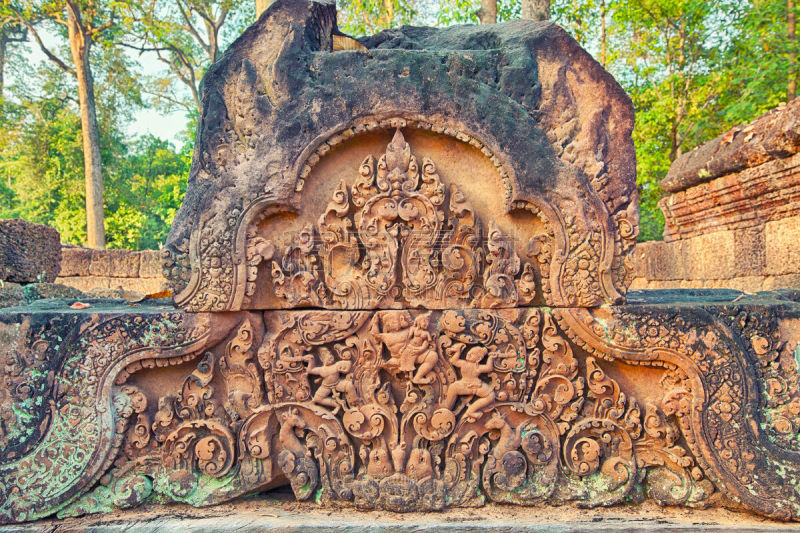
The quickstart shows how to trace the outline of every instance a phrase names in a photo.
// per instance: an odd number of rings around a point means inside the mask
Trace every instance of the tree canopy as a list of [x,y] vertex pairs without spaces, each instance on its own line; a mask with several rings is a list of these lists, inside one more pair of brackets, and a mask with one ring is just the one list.
[[[193,131],[201,109],[200,82],[205,71],[243,29],[255,20],[255,1],[208,0],[4,0],[0,10],[0,218],[19,217],[56,226],[66,243],[87,243],[87,175],[100,176],[106,246],[138,249],[159,247],[182,200],[190,163]],[[636,108],[637,179],[641,195],[641,239],[660,239],[664,221],[655,203],[664,194],[658,185],[675,158],[740,123],[746,122],[796,95],[800,44],[794,27],[798,9],[794,0],[474,0],[339,0],[340,29],[357,37],[402,24],[444,25],[512,20],[550,7],[550,18],[561,25],[602,63],[629,93]],[[184,113],[186,129],[179,139],[162,139],[154,135],[132,136],[127,133],[135,116],[146,109]],[[92,126],[87,97],[94,103],[95,138],[86,140]],[[83,49],[74,48],[83,38]]]

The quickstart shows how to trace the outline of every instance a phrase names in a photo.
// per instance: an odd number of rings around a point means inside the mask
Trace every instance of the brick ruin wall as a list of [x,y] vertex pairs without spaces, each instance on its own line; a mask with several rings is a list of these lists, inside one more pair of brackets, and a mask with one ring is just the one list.
[[800,288],[800,153],[791,157],[772,161],[715,179],[673,194],[661,203],[668,221],[664,241],[639,242],[634,257],[634,280],[630,289],[717,288],[727,288],[751,292],[784,288]]
[[748,124],[738,126],[675,160],[661,186],[669,194],[658,203],[665,217],[664,241],[640,243],[635,253],[633,289],[690,288],[728,288],[751,292],[784,288],[800,288],[800,97],[766,113]]

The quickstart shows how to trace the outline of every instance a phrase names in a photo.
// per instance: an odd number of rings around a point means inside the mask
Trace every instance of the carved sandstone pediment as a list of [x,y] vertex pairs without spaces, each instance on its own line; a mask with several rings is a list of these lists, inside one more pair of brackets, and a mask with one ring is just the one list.
[[[392,291],[399,291],[398,301],[437,308],[456,300],[460,305],[514,306],[528,298],[520,292],[520,278],[533,274],[536,286],[535,302],[551,306],[593,306],[623,302],[630,277],[629,259],[639,230],[632,136],[633,108],[620,86],[557,25],[517,21],[498,27],[392,30],[360,41],[358,49],[339,50],[334,4],[315,0],[276,4],[232,45],[204,79],[204,108],[184,202],[177,213],[162,254],[164,271],[178,307],[193,312],[286,308],[313,305],[337,308],[385,306]],[[395,168],[406,163],[402,146],[385,158],[387,176],[397,169],[397,179],[411,179],[401,192],[404,206],[422,210],[419,214],[401,213],[386,227],[360,227],[354,203],[369,193],[354,189],[365,155],[381,153],[398,127],[420,159],[413,160],[415,168]],[[359,253],[339,241],[330,253],[345,265],[295,265],[277,237],[286,233],[301,233],[294,255],[303,255],[315,239],[325,242],[323,231],[344,231],[334,219],[342,216],[354,224],[340,236],[358,241]],[[446,247],[451,223],[469,224],[470,212],[476,219],[479,242],[471,257],[451,249],[455,256],[430,247]],[[261,289],[271,281],[271,258],[256,266],[257,256],[269,251],[252,242],[252,235],[273,242],[279,252],[275,258],[285,278],[282,298]],[[435,179],[421,156],[431,157],[445,186],[440,203],[424,179]],[[376,257],[378,241],[365,240],[367,230],[390,244],[396,241],[398,256]],[[509,238],[518,238],[489,267],[496,246],[494,223]],[[340,180],[344,180],[341,206],[335,198],[324,224],[316,221]],[[372,185],[377,194],[389,194],[378,178],[382,171],[377,161]],[[443,280],[464,268],[464,288]],[[460,212],[459,189],[473,210]],[[377,223],[382,213],[363,212],[365,221]],[[311,225],[310,233],[280,217]],[[407,231],[411,234],[380,236],[383,231]],[[373,209],[387,208],[389,200],[374,202]],[[483,277],[489,268],[499,271],[492,280]],[[314,243],[315,253],[334,243]],[[422,137],[434,139],[438,146],[422,143]],[[389,272],[392,262],[404,271]],[[536,242],[528,232],[537,228]],[[435,222],[433,211],[445,217]]]
[[605,71],[556,26],[522,21],[488,27],[402,28],[361,40],[362,49],[335,48],[335,4],[326,0],[276,1],[209,71],[189,189],[162,256],[180,311],[162,301],[68,309],[59,302],[0,311],[0,524],[176,501],[204,507],[289,483],[296,499],[400,512],[497,503],[605,506],[647,498],[664,505],[705,506],[722,500],[778,519],[800,518],[800,389],[798,381],[800,294],[743,297],[717,292],[682,300],[669,293],[648,294],[622,306],[637,223],[630,102]]
[[453,307],[511,307],[529,304],[535,297],[536,286],[532,264],[522,261],[515,249],[515,243],[492,222],[487,225],[480,220],[457,187],[443,185],[434,162],[425,156],[420,164],[399,129],[379,160],[367,155],[350,185],[341,181],[316,224],[308,224],[291,239],[291,244],[281,250],[259,235],[251,235],[248,241],[248,262],[251,267],[247,293],[252,294],[261,281],[256,268],[262,259],[271,260],[271,282],[274,293],[290,307],[311,306],[325,308],[356,309],[415,307],[434,309]]

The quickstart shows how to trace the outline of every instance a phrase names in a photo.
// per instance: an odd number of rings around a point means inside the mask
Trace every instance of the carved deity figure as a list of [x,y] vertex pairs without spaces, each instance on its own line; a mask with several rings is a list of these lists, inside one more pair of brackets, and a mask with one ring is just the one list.
[[382,332],[378,325],[378,320],[373,321],[371,328],[374,338],[386,345],[390,353],[390,359],[384,363],[384,367],[395,368],[401,372],[415,372],[411,382],[419,385],[432,383],[434,377],[430,375],[438,359],[433,339],[428,330],[430,323],[430,314],[419,315],[412,324],[409,313],[405,312],[391,312],[380,314]]
[[481,346],[476,346],[468,350],[465,360],[460,359],[460,351],[454,351],[449,359],[452,365],[460,369],[462,377],[448,386],[446,396],[443,402],[445,408],[452,410],[459,396],[474,396],[478,398],[468,406],[464,416],[469,421],[475,421],[483,414],[481,409],[491,404],[495,399],[495,392],[490,385],[481,380],[480,375],[492,371],[496,354],[490,354],[485,364],[479,364],[489,351]]
[[349,397],[353,396],[355,392],[352,381],[348,379],[341,379],[341,375],[350,372],[352,365],[351,361],[342,360],[337,362],[330,350],[323,347],[318,350],[322,366],[316,367],[313,354],[306,355],[305,359],[309,364],[307,371],[309,375],[315,375],[321,378],[319,386],[312,399],[315,404],[328,406],[334,409],[334,413],[338,412],[341,406],[333,396],[334,391],[345,393]]

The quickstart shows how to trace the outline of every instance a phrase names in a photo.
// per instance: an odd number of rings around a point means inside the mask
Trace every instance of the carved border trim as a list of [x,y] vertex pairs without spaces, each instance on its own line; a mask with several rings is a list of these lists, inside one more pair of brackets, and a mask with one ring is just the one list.
[[[794,500],[773,496],[764,481],[758,482],[758,476],[749,484],[739,479],[715,449],[710,440],[712,436],[707,426],[707,412],[719,394],[719,387],[715,390],[705,386],[704,372],[690,356],[694,349],[681,341],[675,344],[664,341],[658,346],[627,347],[617,335],[612,338],[616,317],[606,320],[596,317],[591,309],[553,309],[558,323],[571,340],[590,353],[607,360],[618,360],[628,364],[675,369],[690,382],[691,405],[687,412],[676,412],[682,433],[692,453],[705,473],[728,498],[772,518],[790,520],[800,516],[800,510],[797,505],[797,493],[792,489]],[[746,350],[740,343],[737,335],[700,308],[696,317],[707,316],[693,324],[694,329],[707,328],[710,333],[715,334],[728,350],[729,364],[737,365],[744,396],[740,402],[742,409],[726,424],[740,433],[741,442],[747,453],[772,455],[780,466],[791,472],[795,468],[784,458],[775,456],[771,446],[766,445],[759,429],[754,401],[758,394],[757,388],[748,369],[752,369],[746,355]],[[629,320],[621,324],[628,328],[634,326]]]
[[[70,384],[74,389],[58,398],[53,409],[53,418],[46,433],[35,447],[25,456],[0,466],[0,488],[4,489],[6,500],[0,500],[0,523],[34,520],[52,514],[93,486],[115,458],[129,420],[123,413],[131,403],[127,395],[117,396],[114,384],[115,376],[133,361],[162,357],[175,358],[184,353],[202,350],[212,333],[207,315],[196,321],[192,317],[184,324],[185,315],[171,313],[175,319],[158,313],[150,315],[141,315],[135,325],[142,329],[133,336],[124,335],[125,328],[116,324],[119,320],[136,320],[128,316],[111,316],[92,325],[79,336],[81,346],[90,346],[94,340],[98,347],[88,352],[85,357],[68,361],[59,375],[59,380]],[[66,453],[77,462],[60,479],[62,484],[53,484],[51,475],[56,462]],[[37,481],[44,481],[50,489],[48,495],[36,488]],[[120,335],[115,339],[105,340],[107,327]],[[100,366],[94,370],[95,358]],[[158,328],[164,328],[159,335]]]

